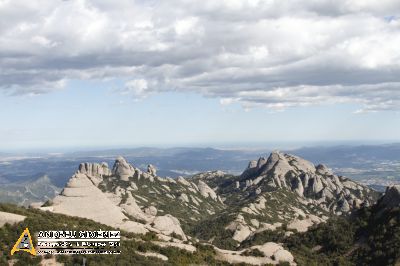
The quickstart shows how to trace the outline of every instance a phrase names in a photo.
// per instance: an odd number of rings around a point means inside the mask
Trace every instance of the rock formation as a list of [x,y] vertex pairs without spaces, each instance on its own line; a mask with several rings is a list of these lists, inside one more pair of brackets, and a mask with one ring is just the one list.
[[132,165],[128,164],[126,160],[122,157],[121,156],[116,159],[112,170],[112,174],[124,181],[129,181],[129,177],[133,176],[135,173],[135,169]]
[[[139,205],[135,196],[144,202],[148,200],[135,194],[140,188],[135,183],[142,179],[152,183],[157,182],[157,185],[168,192],[171,190],[168,184],[178,184],[175,180],[155,177],[156,171],[154,167],[149,165],[147,174],[127,163],[123,157],[118,157],[115,162],[111,172],[105,163],[101,164],[93,163],[84,163],[80,164],[77,173],[71,177],[66,186],[59,195],[54,198],[51,202],[51,206],[40,208],[58,213],[87,218],[105,224],[132,232],[141,234],[151,231],[161,234],[167,235],[174,234],[184,240],[188,240],[180,225],[179,220],[170,214],[166,214],[161,216],[157,216],[157,208],[153,206],[144,207]],[[207,197],[216,197],[215,192],[210,189],[205,183],[202,191],[207,191]],[[197,186],[190,182],[185,183],[185,187],[188,184],[191,189],[200,195]],[[186,203],[190,202],[189,197],[184,193],[181,194]],[[131,182],[128,186],[120,181],[125,182]],[[167,198],[170,197],[174,198],[172,195],[166,194]],[[153,191],[160,193],[155,187]]]
[[109,168],[107,163],[104,162],[100,164],[96,163],[82,163],[79,165],[78,172],[84,174],[86,174],[91,176],[100,177],[105,176],[109,176],[111,175],[111,171]]
[[167,235],[175,234],[181,237],[183,241],[187,240],[187,238],[180,225],[180,224],[179,220],[171,215],[168,214],[164,216],[157,216],[153,221],[152,226],[156,229],[160,231],[164,234]]
[[399,207],[400,205],[400,185],[395,185],[387,187],[385,194],[382,198],[379,204],[385,206],[383,207],[388,207],[390,208],[395,207]]
[[61,193],[52,200],[52,206],[41,208],[58,213],[62,213],[67,215],[87,218],[110,226],[117,227],[136,233],[144,233],[148,232],[144,225],[129,220],[123,213],[120,207],[114,205],[104,193],[94,185],[87,175],[78,173],[71,178]]
[[336,212],[349,212],[354,207],[365,201],[369,203],[373,202],[373,198],[369,197],[370,189],[345,178],[334,175],[325,165],[319,165],[316,167],[310,162],[296,156],[273,151],[266,161],[262,156],[255,164],[255,161],[251,161],[248,168],[243,172],[240,184],[244,188],[248,189],[257,185],[263,180],[271,187],[289,189],[293,191],[301,197],[316,200],[321,207]]
[[156,176],[156,169],[153,165],[149,164],[147,167],[147,171],[150,175],[155,176]]
[[197,185],[200,192],[202,196],[207,197],[209,197],[215,200],[217,200],[217,195],[214,190],[211,189],[207,184],[200,180]]
[[[222,235],[230,237],[239,244],[257,234],[267,230],[284,230],[285,235],[290,235],[297,231],[304,232],[311,226],[324,221],[332,214],[346,213],[365,204],[372,203],[371,190],[348,179],[335,175],[324,165],[315,166],[311,163],[296,156],[274,152],[267,158],[262,157],[251,162],[241,176],[228,175],[221,171],[212,171],[201,173],[190,178],[179,177],[175,179],[158,177],[154,166],[148,165],[146,172],[132,166],[122,157],[117,157],[111,171],[106,164],[86,163],[81,164],[78,171],[70,180],[62,192],[53,199],[51,206],[42,208],[52,211],[69,215],[83,217],[118,228],[137,233],[155,232],[162,239],[168,241],[172,240],[173,245],[186,245],[173,242],[191,240],[181,228],[190,228],[205,220],[218,218],[219,214],[228,215],[217,225]],[[261,261],[275,263],[277,258],[286,258],[291,264],[294,260],[287,252],[278,247],[272,254],[267,253]],[[388,198],[397,198],[398,187],[387,191]],[[234,255],[236,259],[242,260],[244,256],[239,253]],[[225,230],[232,231],[227,235]]]

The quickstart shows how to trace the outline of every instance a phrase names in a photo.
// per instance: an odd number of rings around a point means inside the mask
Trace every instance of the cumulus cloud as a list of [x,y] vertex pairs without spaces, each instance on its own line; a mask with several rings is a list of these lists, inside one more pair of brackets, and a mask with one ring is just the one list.
[[117,78],[123,80],[125,85],[119,92],[141,98],[153,93],[166,91],[195,92],[205,96],[219,98],[222,104],[241,103],[245,108],[264,107],[276,110],[283,110],[290,107],[320,104],[355,103],[361,105],[360,112],[400,109],[400,18],[396,16],[400,11],[400,2],[395,0],[371,1],[341,0],[337,1],[303,0],[287,1],[265,0],[143,1],[124,0],[113,2],[102,0],[36,1],[0,0],[0,89],[7,94],[40,94],[64,88],[69,80]]

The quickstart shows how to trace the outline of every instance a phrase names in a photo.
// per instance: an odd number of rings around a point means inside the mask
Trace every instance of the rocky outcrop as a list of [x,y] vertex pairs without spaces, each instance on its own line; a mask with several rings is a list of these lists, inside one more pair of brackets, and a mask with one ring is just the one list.
[[157,176],[156,175],[157,170],[156,169],[153,165],[149,164],[147,167],[147,173],[153,176]]
[[82,163],[79,165],[78,172],[84,174],[91,176],[100,177],[106,176],[110,176],[112,174],[110,168],[109,170],[108,164],[104,162],[100,164],[96,163],[89,163],[85,162],[87,163]]
[[[171,191],[170,184],[178,184],[173,180],[165,179],[155,176],[156,172],[154,167],[149,164],[148,173],[142,172],[138,169],[127,163],[124,158],[118,156],[111,172],[106,164],[84,163],[79,165],[79,169],[76,174],[72,176],[65,187],[60,194],[51,201],[51,206],[45,207],[41,207],[41,209],[73,216],[83,217],[117,228],[140,234],[153,231],[161,235],[169,235],[174,234],[184,240],[188,240],[181,227],[178,219],[169,214],[161,216],[157,216],[157,208],[152,204],[158,204],[155,202],[150,202],[144,197],[137,195],[140,188],[135,182],[150,181],[142,188],[149,188],[147,185],[157,182],[156,186],[149,189],[149,193],[156,193],[160,194],[162,189],[164,194],[169,198],[176,199],[169,192]],[[193,190],[200,195],[199,190],[195,184],[190,182],[186,181]],[[189,202],[188,196],[183,192],[182,200]],[[139,199],[141,203],[136,202]]]
[[[249,248],[236,251],[226,250],[215,248],[216,254],[216,258],[220,260],[225,261],[232,264],[239,264],[243,263],[253,265],[276,265],[285,262],[291,265],[296,265],[293,255],[289,251],[284,249],[282,245],[272,242],[268,242],[262,245],[253,246]],[[251,253],[251,251],[257,249],[265,256],[252,256],[244,255]]]
[[156,216],[157,214],[157,208],[153,206],[148,206],[150,207],[146,207],[144,210],[144,212],[148,215],[152,216]]
[[202,179],[206,180],[208,179],[212,179],[224,176],[226,173],[222,171],[218,170],[216,171],[209,171],[197,174],[196,177],[198,179]]
[[335,175],[324,165],[319,165],[316,167],[310,162],[296,156],[275,151],[266,160],[263,156],[256,162],[250,161],[248,168],[243,172],[239,186],[246,190],[253,189],[256,191],[261,189],[261,184],[263,183],[270,187],[277,188],[289,189],[294,192],[299,196],[306,199],[310,199],[324,209],[338,213],[345,213],[350,211],[354,208],[361,205],[361,203],[370,204],[375,200],[371,195],[375,193],[367,187],[356,183],[348,179]]
[[324,222],[324,220],[314,215],[308,215],[308,217],[307,218],[303,217],[302,219],[296,219],[292,221],[287,225],[287,229],[290,229],[295,230],[298,232],[305,232],[309,229],[308,228],[315,224],[317,224],[323,222]]
[[128,164],[126,160],[122,157],[121,156],[116,159],[112,170],[112,174],[125,181],[129,181],[129,177],[134,176],[135,174],[135,170],[136,170],[132,165]]
[[233,231],[233,236],[232,238],[240,243],[241,242],[242,242],[250,236],[252,232],[252,228],[246,224],[246,223],[243,216],[240,214],[239,214],[234,221],[233,221],[224,229],[228,230]]
[[188,203],[189,201],[189,196],[188,198],[187,194],[183,193],[178,197],[181,201]]
[[125,203],[121,204],[120,206],[123,210],[126,213],[131,217],[132,217],[137,220],[142,221],[149,222],[153,219],[157,212],[155,210],[155,212],[154,216],[152,213],[148,212],[143,212],[141,208],[138,205],[136,201],[129,192],[128,194],[127,192],[128,197]]
[[85,174],[78,173],[71,177],[71,178],[61,193],[52,200],[52,206],[48,207],[41,207],[43,209],[58,213],[86,218],[111,226],[123,229],[132,232],[142,234],[148,232],[144,225],[133,221],[129,221],[128,217],[124,215],[121,208],[117,206],[99,189],[92,182]]
[[379,203],[381,206],[390,208],[395,207],[399,207],[400,205],[400,185],[392,185],[394,186],[387,187],[385,194]]
[[184,241],[188,239],[181,228],[179,220],[171,215],[168,214],[164,216],[158,216],[153,220],[152,225],[154,228],[162,232],[163,234],[168,235],[175,234],[181,237]]
[[213,199],[213,200],[217,200],[218,197],[214,190],[213,190],[204,182],[200,180],[197,185],[201,195],[205,197],[209,197]]

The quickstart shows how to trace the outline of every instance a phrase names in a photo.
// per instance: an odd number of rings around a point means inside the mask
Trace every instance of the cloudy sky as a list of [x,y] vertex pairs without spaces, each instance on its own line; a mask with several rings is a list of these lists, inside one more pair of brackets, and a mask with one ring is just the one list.
[[34,1],[0,0],[0,145],[3,149],[28,148],[145,145],[182,145],[287,141],[400,140],[400,0],[340,0],[334,1],[312,0],[236,0],[170,1],[42,0]]

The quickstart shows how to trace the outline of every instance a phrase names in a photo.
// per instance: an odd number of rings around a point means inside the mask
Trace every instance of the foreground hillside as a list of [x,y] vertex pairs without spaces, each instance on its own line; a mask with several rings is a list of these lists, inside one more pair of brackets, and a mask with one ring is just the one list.
[[[0,227],[0,265],[8,265],[9,262],[13,261],[14,265],[38,265],[42,262],[55,260],[66,265],[81,265],[85,256],[87,265],[187,265],[191,263],[199,264],[222,265],[225,264],[214,259],[215,252],[212,247],[201,245],[196,245],[194,251],[189,251],[171,246],[160,246],[157,240],[157,236],[152,233],[144,235],[138,235],[122,231],[121,246],[121,254],[117,255],[76,255],[68,256],[58,255],[55,257],[48,256],[44,257],[39,256],[34,257],[24,252],[19,252],[10,257],[10,251],[15,242],[27,226],[32,233],[42,230],[109,230],[113,228],[87,219],[31,209],[27,209],[15,205],[7,204],[0,204],[0,222],[3,217],[4,213],[11,213],[21,215],[26,217],[23,221],[10,224],[8,223]],[[33,236],[35,246],[37,243],[37,237]],[[159,256],[144,256],[147,254],[156,254]],[[167,262],[164,258],[168,258]]]

